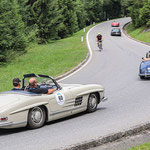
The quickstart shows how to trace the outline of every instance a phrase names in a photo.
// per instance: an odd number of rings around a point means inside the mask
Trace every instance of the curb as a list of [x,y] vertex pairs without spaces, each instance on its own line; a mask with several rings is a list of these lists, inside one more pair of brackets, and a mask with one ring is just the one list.
[[126,29],[129,24],[131,24],[131,22],[126,23],[123,27],[123,33],[129,38],[137,42],[150,46],[150,43],[147,43],[136,39],[132,37],[127,33]]
[[127,130],[122,131],[117,133],[111,134],[104,137],[100,137],[96,139],[90,140],[92,141],[87,141],[83,143],[79,143],[66,148],[61,148],[64,150],[86,150],[90,148],[92,148],[103,145],[104,144],[106,144],[110,142],[113,142],[122,138],[135,135],[142,132],[143,131],[150,129],[150,122],[147,122],[149,123],[138,125],[140,126],[136,126]]

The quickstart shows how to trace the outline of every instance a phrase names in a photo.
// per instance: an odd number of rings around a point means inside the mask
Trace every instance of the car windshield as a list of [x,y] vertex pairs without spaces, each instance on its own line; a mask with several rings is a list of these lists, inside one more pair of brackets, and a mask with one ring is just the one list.
[[116,32],[120,32],[120,30],[118,29],[114,29],[111,31]]
[[[52,79],[51,78],[39,77],[33,77],[36,78],[38,85],[47,85],[56,86]],[[25,78],[24,83],[24,85],[25,87],[29,85],[29,79],[32,77],[29,78],[30,77]]]

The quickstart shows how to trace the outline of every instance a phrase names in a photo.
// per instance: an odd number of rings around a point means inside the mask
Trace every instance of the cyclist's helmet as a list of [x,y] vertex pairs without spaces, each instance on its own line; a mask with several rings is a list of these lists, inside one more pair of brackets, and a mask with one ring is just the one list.
[[97,34],[100,35],[100,32]]

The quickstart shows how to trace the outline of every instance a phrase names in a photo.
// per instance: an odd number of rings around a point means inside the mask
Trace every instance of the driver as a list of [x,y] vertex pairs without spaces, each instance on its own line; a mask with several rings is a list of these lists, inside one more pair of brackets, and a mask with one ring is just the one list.
[[146,57],[144,57],[143,56],[142,61],[145,61],[150,60],[150,50],[147,54],[146,52]]
[[31,78],[30,80],[29,78],[29,87],[28,91],[31,92],[39,94],[52,94],[56,89],[57,88],[52,89],[44,88],[40,88],[37,83],[37,80],[35,78]]
[[143,57],[142,60],[143,61],[145,61],[150,60],[150,58]]

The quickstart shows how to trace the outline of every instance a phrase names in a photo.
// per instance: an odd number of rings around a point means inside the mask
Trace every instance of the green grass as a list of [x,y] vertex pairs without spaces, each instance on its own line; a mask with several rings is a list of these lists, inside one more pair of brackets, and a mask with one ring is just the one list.
[[127,31],[130,36],[141,41],[145,42],[150,43],[150,31],[144,32],[143,32],[146,28],[147,27],[143,27],[137,28],[135,29],[132,24],[129,24],[127,27]]
[[[84,31],[82,30],[74,34],[72,37],[56,41],[50,44],[42,45],[29,45],[30,48],[28,48],[27,53],[23,55],[18,57],[10,63],[6,65],[0,66],[0,91],[10,90],[12,87],[12,80],[14,77],[18,77],[22,79],[23,74],[31,73],[40,74],[44,74],[49,75],[55,77],[64,73],[70,70],[84,60],[88,52],[88,49],[86,43],[85,37],[86,37],[86,33],[91,26],[86,28],[86,32],[82,32]],[[84,42],[81,42],[81,35],[83,35],[84,37]]]
[[131,148],[128,150],[150,150],[150,142],[137,146]]

